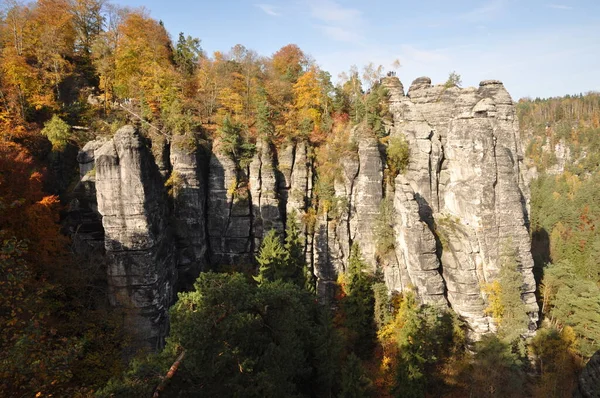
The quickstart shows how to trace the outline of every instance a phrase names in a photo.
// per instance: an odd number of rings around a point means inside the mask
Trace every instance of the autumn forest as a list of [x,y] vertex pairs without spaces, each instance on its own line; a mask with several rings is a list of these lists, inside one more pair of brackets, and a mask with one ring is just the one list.
[[[539,318],[536,332],[527,336],[517,263],[502,268],[495,281],[483,286],[487,316],[497,324],[497,331],[473,340],[467,322],[452,309],[422,303],[416,289],[390,293],[380,269],[370,267],[356,241],[349,248],[346,268],[336,276],[335,292],[325,304],[319,295],[317,273],[307,259],[306,241],[323,218],[342,223],[349,204],[337,194],[347,160],[358,157],[357,133],[373,139],[382,151],[384,189],[392,193],[410,164],[410,142],[389,132],[393,120],[385,78],[402,77],[400,61],[386,67],[369,63],[333,77],[294,43],[266,56],[240,45],[207,55],[200,39],[183,33],[174,38],[147,10],[125,8],[104,0],[39,0],[28,3],[4,0],[0,17],[0,326],[0,397],[137,397],[228,396],[251,397],[571,397],[580,373],[600,345],[600,146],[600,94],[592,93],[545,99],[514,99],[529,178],[529,224]],[[245,172],[263,141],[275,149],[306,142],[313,171],[311,199],[302,199],[307,211],[297,217],[289,215],[282,229],[266,231],[250,263],[208,264],[198,278],[180,291],[169,311],[169,335],[159,349],[132,349],[135,336],[123,324],[123,313],[109,301],[106,267],[76,247],[70,215],[81,176],[76,157],[87,142],[98,139],[109,140],[124,125],[134,125],[155,152],[168,143],[223,153],[234,163],[239,176],[231,196],[244,198],[251,187]],[[383,199],[374,223],[375,257],[380,266],[397,246],[393,202]],[[440,97],[462,86],[460,76],[454,71],[440,87]],[[174,172],[164,182],[166,200],[172,201],[181,181]],[[441,232],[435,245],[440,252],[448,247]]]

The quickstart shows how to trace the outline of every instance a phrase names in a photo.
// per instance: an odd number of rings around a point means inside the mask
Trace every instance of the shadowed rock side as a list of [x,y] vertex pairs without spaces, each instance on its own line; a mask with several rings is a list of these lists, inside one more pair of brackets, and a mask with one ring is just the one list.
[[[410,145],[410,163],[403,179],[397,181],[395,207],[399,214],[397,232],[401,233],[413,217],[405,217],[406,207],[398,190],[414,192],[420,220],[425,221],[440,240],[438,252],[442,267],[437,272],[442,274],[446,287],[449,304],[468,322],[476,336],[494,330],[493,322],[485,313],[486,303],[481,288],[497,278],[501,264],[515,260],[523,276],[522,299],[527,305],[531,321],[530,329],[534,329],[538,310],[534,295],[535,283],[532,272],[533,262],[531,257],[524,183],[521,173],[522,156],[518,126],[513,103],[502,84],[496,81],[483,81],[478,89],[437,86],[431,86],[429,78],[418,78],[411,86],[406,97],[396,78],[384,79],[390,93],[390,110],[393,116],[392,136],[403,135]],[[439,291],[438,276],[431,284],[433,288],[429,290],[415,282],[415,267],[405,258],[401,269],[406,268],[410,278],[423,300],[429,295]],[[399,236],[398,246],[408,246],[405,252],[420,253],[423,249],[421,240],[415,245]],[[430,271],[435,269],[433,260],[417,261]],[[401,278],[395,277],[393,289],[402,290]],[[388,273],[402,275],[401,271]]]
[[173,221],[178,259],[178,284],[177,291],[190,289],[201,271],[205,270],[207,254],[206,219],[205,215],[207,188],[208,155],[207,150],[198,143],[184,136],[175,136],[173,140],[170,153],[170,162],[172,169],[171,193],[173,198]]
[[[522,294],[534,331],[538,316],[528,230],[527,188],[522,171],[522,152],[514,105],[500,81],[483,81],[478,88],[432,86],[429,78],[417,78],[405,95],[402,83],[394,76],[382,80],[388,90],[391,121],[385,125],[391,137],[404,136],[410,148],[408,169],[391,184],[384,180],[384,164],[379,142],[359,125],[350,132],[358,151],[344,155],[333,186],[335,197],[328,208],[312,209],[314,173],[312,149],[306,142],[286,143],[279,148],[259,139],[254,156],[247,164],[239,164],[220,151],[218,139],[211,153],[181,137],[173,137],[172,142],[156,146],[163,177],[146,141],[130,125],[118,131],[112,141],[89,143],[80,155],[82,174],[80,205],[94,217],[94,178],[98,207],[105,233],[111,301],[127,310],[127,321],[144,339],[158,345],[167,330],[166,311],[176,292],[191,286],[197,274],[208,267],[252,265],[265,233],[272,229],[282,232],[291,213],[303,222],[307,263],[315,275],[318,293],[325,302],[334,296],[338,273],[346,270],[352,244],[358,242],[364,259],[374,269],[381,266],[389,291],[414,290],[422,302],[439,306],[451,306],[469,325],[474,339],[497,328],[486,313],[487,301],[483,287],[497,279],[502,263],[516,264],[523,277]],[[377,258],[377,242],[373,230],[385,195],[391,199],[395,212],[395,248]],[[173,200],[169,202],[163,180],[168,178]],[[89,228],[99,218],[89,217]],[[103,239],[100,230],[93,239]],[[166,225],[173,225],[173,234]]]
[[262,239],[267,232],[272,229],[282,233],[284,229],[283,223],[280,211],[280,203],[278,193],[278,185],[276,175],[273,152],[269,144],[262,139],[257,142],[256,149],[256,153],[251,162],[249,168],[249,185],[253,224],[253,235],[255,240],[254,245],[255,251],[259,250]]
[[247,185],[242,184],[247,175],[247,171],[239,170],[233,160],[229,156],[222,154],[218,149],[213,151],[209,164],[208,203],[207,211],[210,254],[211,265],[231,265],[248,264],[252,262],[254,247],[253,236],[251,203]]
[[96,189],[95,184],[96,180],[95,159],[94,154],[95,150],[105,144],[106,140],[95,140],[87,143],[78,153],[77,160],[79,164],[80,174],[80,180],[72,192],[72,199],[69,204],[68,214],[66,222],[72,241],[72,248],[78,255],[82,255],[88,258],[90,263],[100,264],[104,262],[104,232],[100,215],[97,208]]
[[575,398],[600,398],[600,351],[597,351],[588,362],[579,377],[578,384],[573,396]]
[[108,264],[107,270],[110,303],[124,310],[126,327],[134,334],[138,346],[160,347],[168,331],[167,311],[174,299],[174,287],[177,277],[173,240],[167,225],[168,213],[161,176],[145,141],[132,126],[125,126],[115,133],[114,138],[95,151],[96,183],[98,210],[102,216]]
[[400,291],[412,286],[423,302],[428,304],[446,306],[444,281],[440,273],[440,263],[436,254],[436,241],[433,234],[425,222],[419,218],[419,206],[415,198],[415,194],[404,176],[400,175],[396,178],[396,187],[394,199],[394,207],[396,211],[397,218],[395,226],[396,242],[395,249],[398,267],[387,267],[384,272],[387,285]]

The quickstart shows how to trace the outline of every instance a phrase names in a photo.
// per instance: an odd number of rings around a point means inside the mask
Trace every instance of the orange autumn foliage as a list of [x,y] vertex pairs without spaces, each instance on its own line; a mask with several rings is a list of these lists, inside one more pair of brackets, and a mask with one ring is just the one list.
[[27,257],[33,264],[43,268],[56,262],[62,255],[67,242],[66,237],[60,234],[59,225],[59,199],[55,196],[48,196],[42,190],[42,171],[36,165],[28,151],[18,144],[7,142],[0,142],[0,214],[1,238],[6,239],[14,237],[18,239],[27,239],[29,248]]

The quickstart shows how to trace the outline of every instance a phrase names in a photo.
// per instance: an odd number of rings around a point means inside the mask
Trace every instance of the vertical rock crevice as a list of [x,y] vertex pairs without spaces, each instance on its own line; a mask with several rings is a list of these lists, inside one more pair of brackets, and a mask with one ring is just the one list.
[[[358,243],[365,261],[375,269],[382,265],[385,282],[391,291],[414,290],[422,302],[438,306],[450,305],[468,323],[475,338],[496,329],[493,321],[486,313],[485,285],[497,279],[501,265],[514,259],[523,277],[522,295],[534,329],[538,317],[528,230],[527,189],[521,165],[523,159],[514,105],[500,81],[483,81],[478,88],[434,86],[428,78],[415,79],[406,96],[401,82],[393,76],[382,80],[388,91],[392,122],[387,125],[391,137],[404,137],[411,151],[407,171],[395,179],[393,189],[384,182],[384,164],[378,140],[355,126],[351,134],[358,146],[356,155],[341,159],[341,173],[334,180],[335,209],[315,208],[312,202],[315,172],[309,143],[301,141],[276,148],[259,138],[254,156],[244,168],[219,150],[218,139],[211,153],[183,137],[174,137],[171,147],[156,145],[161,155],[158,166],[149,144],[130,125],[120,130],[110,142],[90,144],[81,156],[83,183],[90,180],[90,164],[95,164],[96,196],[105,236],[111,302],[126,310],[129,323],[145,341],[158,345],[166,333],[166,309],[172,303],[175,291],[186,289],[206,266],[250,266],[266,232],[272,229],[283,232],[288,214],[295,213],[304,223],[306,257],[317,279],[317,290],[324,300],[332,299],[338,273],[346,270],[351,244]],[[386,194],[391,195],[395,212],[395,249],[378,265],[374,227]],[[170,171],[172,212],[163,182]],[[167,152],[170,161],[162,161]]]
[[172,233],[168,224],[169,215],[162,178],[150,152],[146,141],[133,126],[125,126],[118,131],[113,138],[95,151],[96,183],[98,210],[101,215],[105,234],[105,245],[108,261],[107,270],[110,302],[124,311],[126,328],[135,336],[135,346],[148,346],[155,349],[163,345],[168,329],[167,310],[174,301],[177,278],[177,262]]
[[460,89],[456,87],[432,86],[429,78],[417,78],[411,86],[407,96],[403,96],[393,78],[383,80],[390,91],[390,109],[394,119],[391,135],[404,135],[410,147],[409,168],[401,180],[396,180],[397,247],[401,270],[406,269],[415,288],[423,301],[427,300],[425,281],[439,281],[438,276],[432,274],[417,284],[418,271],[411,263],[426,264],[427,260],[413,261],[407,253],[423,253],[423,240],[416,242],[404,232],[416,222],[405,215],[408,210],[405,197],[407,189],[411,188],[418,203],[418,218],[428,224],[440,243],[438,267],[431,259],[428,268],[442,277],[447,293],[448,303],[467,321],[475,338],[496,329],[494,323],[486,313],[487,301],[482,292],[487,283],[497,280],[500,267],[509,260],[499,251],[500,247],[508,247],[506,252],[513,253],[519,270],[523,276],[522,299],[526,303],[531,321],[530,328],[534,328],[537,321],[537,305],[533,296],[535,285],[533,278],[526,209],[522,204],[526,194],[519,164],[522,158],[514,106],[510,97],[499,81],[483,81],[479,88]]

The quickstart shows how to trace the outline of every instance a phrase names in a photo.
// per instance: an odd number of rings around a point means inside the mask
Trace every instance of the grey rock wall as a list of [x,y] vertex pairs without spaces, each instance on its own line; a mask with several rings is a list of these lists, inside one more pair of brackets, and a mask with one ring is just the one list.
[[164,194],[163,181],[146,142],[132,126],[125,126],[118,131],[113,138],[95,151],[96,183],[98,210],[102,216],[108,265],[107,269],[110,303],[124,311],[126,328],[136,337],[136,345],[157,348],[161,346],[168,330],[167,311],[174,300],[174,286],[177,280],[176,261],[172,235],[168,226],[168,211]]
[[[390,291],[415,291],[421,302],[438,306],[450,306],[469,324],[474,338],[495,330],[494,321],[486,315],[487,300],[483,287],[497,279],[501,265],[514,260],[523,277],[522,298],[528,309],[533,331],[538,318],[528,228],[528,188],[524,177],[523,156],[514,104],[500,81],[483,81],[478,88],[433,86],[428,78],[415,79],[405,95],[402,83],[394,76],[382,80],[388,90],[391,119],[385,123],[391,137],[404,137],[410,148],[408,169],[394,181],[384,180],[385,166],[382,144],[359,125],[350,134],[358,150],[343,156],[334,186],[336,204],[331,208],[314,209],[313,184],[316,178],[311,147],[305,142],[286,143],[277,147],[259,138],[255,154],[247,166],[238,164],[219,150],[218,140],[211,151],[180,137],[152,146],[130,126],[120,129],[111,141],[87,144],[80,155],[83,183],[90,198],[97,197],[98,220],[102,220],[112,303],[126,310],[127,321],[143,340],[159,345],[167,330],[166,310],[173,301],[175,292],[190,287],[198,273],[209,268],[251,266],[266,232],[273,228],[283,234],[286,219],[292,215],[303,222],[307,263],[316,277],[317,291],[324,301],[333,299],[338,274],[346,271],[351,244],[358,243],[364,259],[373,270],[380,269]],[[395,246],[391,253],[376,253],[377,242],[374,230],[382,200],[393,201]],[[172,199],[167,198],[164,180],[172,181]],[[93,198],[87,206],[94,210]]]
[[254,240],[252,214],[252,204],[247,183],[247,170],[239,170],[234,161],[217,149],[212,152],[209,165],[208,198],[207,214],[210,252],[210,261],[213,266],[222,265],[240,265],[252,263],[254,251]]
[[597,351],[590,359],[584,368],[579,377],[578,383],[573,395],[574,398],[596,398],[600,397],[600,351]]
[[173,201],[173,221],[175,236],[175,242],[178,259],[178,291],[190,289],[201,271],[205,270],[207,266],[207,242],[205,209],[206,209],[208,166],[209,156],[207,149],[191,138],[183,136],[174,137],[170,152],[170,164],[172,168],[171,194]]
[[[411,86],[407,96],[403,96],[393,77],[384,82],[390,91],[390,110],[393,115],[392,136],[404,136],[410,147],[410,164],[404,177],[396,182],[396,209],[401,216],[398,220],[398,246],[408,246],[407,252],[418,253],[422,251],[422,240],[417,244],[402,236],[403,230],[408,228],[411,217],[405,218],[406,207],[400,199],[398,189],[407,192],[410,185],[418,206],[419,219],[427,223],[431,232],[438,237],[437,253],[441,266],[437,268],[437,276],[431,273],[431,289],[425,288],[428,279],[415,284],[410,259],[399,260],[399,268],[406,268],[421,298],[426,301],[428,295],[439,291],[439,274],[443,278],[448,302],[470,325],[475,336],[495,330],[492,319],[485,314],[487,304],[483,289],[486,284],[496,280],[501,264],[514,258],[523,276],[522,297],[527,306],[531,321],[530,329],[535,329],[538,307],[534,297],[535,285],[532,271],[533,263],[530,251],[531,244],[528,232],[527,188],[522,175],[522,152],[517,119],[513,102],[501,83],[497,81],[483,81],[479,88],[460,89],[456,87],[432,86],[428,78],[417,79]],[[432,264],[426,267],[431,271],[436,269],[433,261],[419,260],[419,264]]]

